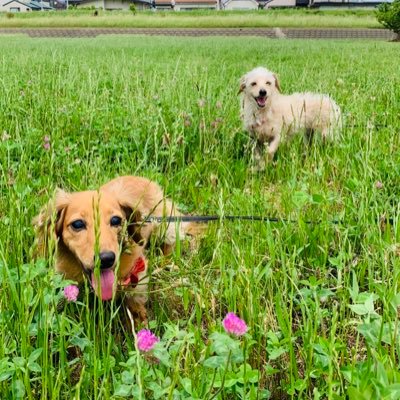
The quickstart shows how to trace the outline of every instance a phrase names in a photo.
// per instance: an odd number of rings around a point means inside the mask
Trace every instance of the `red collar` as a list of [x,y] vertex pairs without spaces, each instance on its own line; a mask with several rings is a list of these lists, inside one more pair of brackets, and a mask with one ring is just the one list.
[[136,287],[139,281],[139,279],[138,274],[145,271],[146,267],[146,261],[144,257],[139,257],[135,262],[130,272],[126,278],[127,279],[123,280],[122,285],[127,286]]

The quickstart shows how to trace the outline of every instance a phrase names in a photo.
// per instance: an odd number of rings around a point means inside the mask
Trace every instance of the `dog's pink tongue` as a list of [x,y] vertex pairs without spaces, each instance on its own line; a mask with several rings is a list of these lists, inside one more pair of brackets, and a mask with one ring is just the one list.
[[[113,287],[115,276],[114,277],[114,272],[112,269],[109,269],[101,271],[100,275],[101,297],[103,301],[112,299],[113,293]],[[96,279],[94,272],[92,275],[91,283],[97,295],[100,295],[98,288],[98,284],[97,277]]]
[[266,98],[264,97],[258,97],[257,100],[257,102],[260,107],[264,107],[266,102]]

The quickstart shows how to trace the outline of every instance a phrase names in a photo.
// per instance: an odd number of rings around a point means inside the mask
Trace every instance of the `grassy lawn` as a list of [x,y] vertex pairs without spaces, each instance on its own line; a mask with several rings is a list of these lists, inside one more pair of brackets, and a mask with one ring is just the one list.
[[135,16],[130,12],[114,11],[110,12],[98,11],[98,16],[93,16],[93,11],[85,10],[71,10],[62,12],[26,13],[13,14],[11,19],[9,14],[0,13],[0,27],[137,27],[172,28],[176,27],[185,28],[191,27],[202,28],[211,28],[222,27],[226,28],[239,27],[296,27],[300,28],[313,27],[362,28],[383,28],[376,20],[373,10],[279,10],[263,11],[236,11],[232,12],[226,11],[218,11],[166,12],[161,11],[153,12],[138,12]]
[[[151,37],[102,37],[95,39],[33,39],[11,36],[0,42],[0,167],[0,399],[267,399],[398,399],[400,380],[399,366],[400,246],[399,211],[400,185],[400,80],[399,47],[391,43],[361,41],[271,41],[263,39],[229,38],[202,39]],[[152,269],[157,271],[150,283],[150,329],[161,339],[155,364],[136,352],[132,333],[111,304],[81,302],[59,305],[63,283],[51,268],[53,260],[34,260],[32,219],[58,186],[71,191],[96,187],[117,175],[142,175],[157,180],[184,211],[200,214],[266,215],[294,219],[295,223],[212,222],[195,252],[183,243],[169,259],[162,259],[154,249],[148,253]],[[300,137],[279,147],[277,160],[263,174],[251,175],[247,136],[240,125],[237,93],[239,76],[257,65],[265,65],[279,74],[284,92],[307,90],[332,94],[345,113],[345,127],[341,142],[325,147],[318,141],[306,149]],[[243,338],[227,340],[220,322],[229,310],[238,313],[250,327]],[[394,226],[378,222],[380,216],[394,217]],[[306,220],[322,221],[309,225]]]

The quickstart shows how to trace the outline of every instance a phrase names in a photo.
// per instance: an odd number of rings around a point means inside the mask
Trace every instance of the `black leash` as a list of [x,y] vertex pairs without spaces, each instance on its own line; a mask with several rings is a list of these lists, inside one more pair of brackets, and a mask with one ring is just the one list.
[[[232,221],[237,220],[250,221],[254,221],[278,223],[288,223],[292,224],[300,222],[296,220],[282,218],[263,216],[230,215],[225,215],[221,216],[217,215],[202,215],[200,216],[184,215],[182,216],[178,216],[160,217],[150,216],[141,221],[137,222],[138,224],[143,223],[152,223],[154,222],[159,223],[166,222],[164,223],[185,222],[195,222],[204,223],[212,221],[218,221],[223,220]],[[379,223],[385,222],[391,225],[394,225],[394,218],[378,218]],[[302,223],[309,224],[320,224],[325,221],[319,220],[306,220]],[[330,220],[326,222],[336,225],[345,223],[341,220]]]
[[[159,223],[164,222],[170,223],[177,222],[204,222],[224,220],[233,221],[233,220],[254,221],[266,222],[281,223],[296,223],[300,221],[296,220],[293,220],[281,218],[273,217],[256,216],[234,215],[226,215],[220,216],[216,215],[212,215],[192,216],[185,215],[183,216],[157,217],[153,217],[151,216],[144,219],[141,223],[150,223],[155,222]],[[313,221],[307,220],[303,223],[310,224],[319,224],[324,221]],[[335,224],[339,224],[342,222],[337,220],[332,220],[331,223]]]

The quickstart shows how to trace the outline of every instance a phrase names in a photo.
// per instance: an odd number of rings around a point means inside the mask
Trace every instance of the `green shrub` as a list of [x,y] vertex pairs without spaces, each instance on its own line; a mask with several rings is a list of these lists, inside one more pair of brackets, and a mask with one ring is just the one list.
[[400,33],[400,0],[394,0],[393,3],[383,3],[379,5],[377,13],[376,12],[377,19],[383,26],[394,31],[398,36]]
[[131,3],[129,7],[130,11],[135,15],[136,13],[137,12],[136,7],[134,3]]

